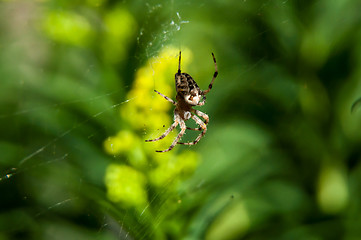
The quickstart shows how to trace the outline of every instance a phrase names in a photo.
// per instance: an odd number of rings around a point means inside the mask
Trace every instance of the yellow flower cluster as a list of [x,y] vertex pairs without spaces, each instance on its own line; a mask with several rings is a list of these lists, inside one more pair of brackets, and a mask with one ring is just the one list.
[[146,179],[144,175],[140,172],[131,167],[124,165],[114,164],[110,164],[107,169],[105,179],[105,184],[108,190],[107,195],[110,200],[114,202],[119,202],[127,206],[135,206],[144,207],[147,202],[147,194],[145,190]]
[[165,160],[163,159],[158,161],[157,167],[153,169],[149,172],[149,178],[150,182],[153,186],[160,187],[164,186],[166,184],[172,183],[177,184],[177,181],[180,181],[192,174],[197,167],[199,158],[198,154],[192,151],[185,151],[180,154],[176,156],[171,160]]
[[[105,180],[110,200],[127,206],[131,206],[135,207],[143,205],[147,202],[147,192],[145,187],[147,184],[156,187],[164,187],[166,184],[169,191],[175,191],[169,186],[174,186],[186,177],[193,173],[199,162],[199,156],[194,152],[187,150],[178,155],[175,150],[165,153],[156,153],[155,150],[168,148],[171,143],[177,134],[176,130],[160,141],[147,143],[143,140],[157,137],[163,133],[172,122],[172,115],[168,112],[174,106],[152,90],[156,89],[166,95],[174,98],[174,76],[177,70],[178,64],[178,55],[179,49],[168,47],[162,50],[158,56],[150,58],[145,65],[136,71],[136,78],[130,91],[127,96],[130,101],[121,107],[120,112],[122,119],[126,122],[129,127],[120,131],[117,135],[109,137],[104,141],[104,147],[106,152],[112,155],[124,156],[128,165],[122,164],[111,164],[106,172]],[[191,53],[187,50],[185,50],[186,59],[182,60],[182,68],[185,67],[191,58]],[[146,137],[140,137],[139,134],[144,133],[146,130]]]

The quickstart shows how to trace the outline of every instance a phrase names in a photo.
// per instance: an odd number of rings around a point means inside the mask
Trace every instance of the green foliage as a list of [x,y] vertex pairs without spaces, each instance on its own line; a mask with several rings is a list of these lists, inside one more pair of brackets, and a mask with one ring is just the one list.
[[[361,112],[360,108],[361,86],[361,25],[360,4],[358,0],[272,1],[128,1],[121,3],[103,0],[82,1],[36,1],[32,2],[4,1],[0,3],[0,104],[0,239],[358,239],[360,235],[361,197],[360,193],[361,173]],[[216,55],[219,73],[205,105],[198,108],[210,116],[207,134],[195,147],[179,145],[167,154],[154,152],[167,148],[176,135],[176,131],[162,141],[147,143],[143,140],[161,135],[172,122],[172,105],[152,91],[155,89],[174,99],[174,77],[178,64],[177,53],[182,50],[182,71],[189,73],[202,89],[206,89],[214,71],[211,52]],[[192,141],[198,132],[187,131],[183,141]]]

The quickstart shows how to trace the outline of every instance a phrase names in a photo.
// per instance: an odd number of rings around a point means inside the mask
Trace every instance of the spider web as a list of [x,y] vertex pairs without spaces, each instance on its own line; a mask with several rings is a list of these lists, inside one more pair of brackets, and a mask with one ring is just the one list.
[[[36,115],[41,119],[41,115],[55,115],[83,105],[99,105],[82,116],[76,117],[68,124],[40,137],[31,135],[32,131],[21,133],[26,138],[31,138],[36,141],[25,141],[23,148],[19,153],[16,149],[11,152],[13,146],[9,144],[2,144],[2,150],[16,155],[17,163],[6,163],[6,155],[2,166],[0,180],[2,192],[13,191],[12,188],[27,188],[23,186],[18,186],[17,183],[24,179],[35,179],[44,172],[53,170],[64,165],[69,165],[77,148],[81,148],[81,143],[75,143],[73,148],[57,149],[64,146],[69,139],[75,136],[81,135],[83,130],[95,122],[113,122],[105,125],[113,128],[105,129],[85,131],[85,139],[101,149],[101,143],[96,140],[99,136],[104,136],[103,132],[114,133],[118,129],[117,116],[118,109],[134,100],[134,98],[124,99],[124,91],[130,90],[128,86],[124,86],[123,89],[101,93],[94,92],[87,98],[75,98],[69,100],[55,99],[38,99],[32,96],[22,96],[17,103],[18,107],[6,109],[6,105],[0,112],[0,121],[8,123],[14,120],[14,125],[8,126],[10,132],[15,133],[21,122],[33,117],[33,122],[37,122]],[[182,20],[179,12],[175,11],[171,15],[165,17],[165,22],[161,24],[161,33],[153,33],[147,30],[148,19],[144,22],[144,26],[140,28],[137,38],[137,44],[147,52],[136,55],[138,59],[144,60],[149,57],[156,55],[160,48],[166,45],[176,31],[180,31],[182,25],[188,22]],[[34,201],[42,202],[30,210],[29,216],[40,221],[46,216],[55,212],[61,212],[80,201],[82,197],[70,194],[57,194],[51,199],[36,199],[38,191],[49,191],[43,185],[39,185],[39,189],[33,192],[29,190],[23,192],[21,196],[17,196],[23,204],[27,205]],[[113,219],[108,213],[103,213],[103,218],[96,220],[101,226],[98,230],[99,236],[113,232],[116,239],[134,239],[124,228],[124,224],[130,214],[125,210],[123,219]],[[102,179],[91,179],[79,172],[78,179],[74,179],[78,188],[83,188],[89,185],[100,185],[96,188],[102,189]],[[38,6],[29,4],[26,9],[24,19],[21,19],[19,15],[15,15],[20,24],[33,20],[35,12],[39,10]],[[161,11],[164,7],[160,4],[145,3],[146,18],[148,18],[156,11]],[[19,40],[19,36],[15,32],[13,37],[4,41],[8,44],[15,39],[22,49],[27,48],[33,39]],[[5,7],[1,14],[8,15],[12,11],[20,11],[20,5],[1,3]],[[98,74],[91,64],[86,67],[82,78],[86,78],[93,74]],[[13,86],[25,92],[22,80],[26,84],[27,79],[21,80]],[[101,152],[97,151],[98,161],[110,162]],[[4,143],[11,139],[11,134],[3,132],[2,141]],[[2,199],[4,206],[10,205],[11,196]],[[101,214],[84,210],[91,220],[93,216]],[[27,236],[28,233],[17,233],[16,227],[9,227],[17,234]],[[157,198],[157,194],[151,199],[149,204],[154,204]],[[67,174],[63,175],[63,181],[70,183],[71,179],[66,179]],[[141,218],[149,206],[148,204],[140,214]],[[43,128],[47,129],[47,122],[42,121]],[[134,236],[138,239],[145,238],[147,236]],[[46,86],[41,86],[40,92],[46,89]],[[49,225],[48,229],[55,227],[48,223],[43,223]],[[142,39],[146,34],[149,39]],[[59,228],[60,236],[64,235]],[[60,187],[54,182],[54,187]],[[46,231],[44,236],[50,236]],[[10,80],[5,84],[11,85]],[[136,229],[131,232],[142,231]],[[37,72],[41,69],[33,69]],[[90,159],[84,159],[85,163]],[[102,197],[104,202],[107,198]],[[49,124],[49,128],[54,127]],[[57,152],[61,152],[60,156]]]
[[[132,85],[118,85],[119,89],[115,91],[105,87],[97,91],[88,91],[81,81],[75,84],[66,97],[52,96],[51,84],[61,84],[62,80],[46,81],[42,80],[35,84],[27,82],[32,80],[31,75],[51,79],[56,77],[45,74],[36,64],[27,66],[30,61],[41,62],[42,59],[31,59],[33,43],[41,50],[41,43],[35,43],[38,38],[31,32],[27,38],[27,21],[33,21],[37,12],[42,10],[35,4],[27,4],[23,9],[15,4],[0,3],[5,7],[1,14],[8,16],[14,11],[15,23],[20,25],[19,30],[3,40],[10,48],[8,56],[17,56],[25,48],[29,62],[14,59],[1,69],[2,74],[13,79],[2,80],[4,89],[0,91],[5,99],[0,112],[0,121],[3,125],[2,139],[0,149],[4,153],[0,178],[2,193],[11,192],[9,196],[2,196],[2,210],[11,218],[15,216],[5,208],[16,209],[17,204],[25,207],[24,218],[25,225],[32,224],[32,219],[39,220],[46,231],[43,233],[46,239],[58,234],[62,237],[67,236],[68,224],[56,217],[55,224],[48,222],[47,217],[55,213],[72,215],[71,211],[83,212],[82,219],[71,218],[72,226],[76,226],[77,222],[97,222],[94,227],[100,239],[148,239],[145,235],[132,236],[129,232],[147,232],[134,223],[134,228],[127,222],[134,213],[130,210],[116,210],[111,203],[104,203],[103,208],[109,212],[103,212],[95,206],[87,206],[87,208],[75,207],[82,204],[82,198],[87,197],[103,202],[108,202],[104,193],[103,178],[105,166],[114,160],[103,152],[101,140],[121,129],[118,113],[119,109],[135,101],[137,97],[131,98],[123,97]],[[159,54],[160,49],[172,44],[181,50],[187,46],[183,39],[187,37],[182,34],[183,28],[196,24],[190,17],[183,14],[189,6],[202,10],[206,5],[206,1],[195,4],[190,1],[184,1],[179,5],[171,2],[146,2],[138,7],[144,11],[144,18],[136,34],[136,48],[140,49],[135,55],[135,59],[141,63]],[[83,74],[77,77],[84,79],[91,78],[86,84],[101,85],[102,77],[90,60],[83,66]],[[150,205],[156,205],[161,210],[163,203],[159,195],[167,191],[168,185],[164,185],[158,193],[152,195],[149,202],[139,214],[140,221],[148,219],[146,212]],[[16,237],[29,238],[32,233],[11,226]],[[6,91],[14,90],[19,98],[8,105],[5,96],[11,99]],[[47,116],[56,116],[60,118],[65,115],[69,118],[68,122],[54,122]],[[264,59],[260,58],[253,66],[245,66],[239,77],[251,70]],[[159,210],[154,225],[155,230],[163,218],[163,212]],[[9,72],[17,72],[11,65],[20,67],[28,76],[17,75]],[[123,218],[115,220],[110,213],[119,211]],[[54,175],[51,183],[42,182],[47,174]],[[197,188],[203,184],[203,179],[190,187]],[[81,230],[90,239],[94,238],[91,233]],[[86,105],[91,107],[82,111],[78,110]],[[153,24],[160,25],[159,29],[152,29]],[[153,87],[157,86],[157,79],[153,78]],[[86,153],[80,149],[96,149]],[[57,71],[71,71],[73,69],[58,69]],[[89,165],[98,166],[94,171]],[[168,82],[173,87],[173,78]],[[209,66],[213,66],[209,55]],[[86,57],[80,50],[79,56]],[[197,68],[189,67],[194,73]],[[37,136],[38,129],[42,129],[41,133]],[[128,72],[136,72],[138,68]],[[262,35],[264,30],[257,33]],[[9,160],[16,158],[16,162]],[[164,61],[159,58],[155,61]],[[80,195],[74,194],[80,191]],[[174,59],[176,64],[176,53]]]

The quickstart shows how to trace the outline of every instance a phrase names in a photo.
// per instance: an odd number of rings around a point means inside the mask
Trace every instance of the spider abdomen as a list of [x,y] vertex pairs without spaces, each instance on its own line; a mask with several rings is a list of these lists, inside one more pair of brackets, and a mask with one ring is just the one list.
[[192,105],[196,105],[200,102],[201,98],[202,92],[197,84],[194,80],[189,74],[185,73],[176,73],[175,77],[175,81],[177,94],[179,94],[187,103]]

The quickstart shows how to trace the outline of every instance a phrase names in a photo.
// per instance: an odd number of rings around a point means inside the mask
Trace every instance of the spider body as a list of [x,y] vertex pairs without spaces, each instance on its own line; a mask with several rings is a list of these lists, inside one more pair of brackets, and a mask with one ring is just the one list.
[[[176,96],[176,101],[173,100],[159,92],[154,90],[156,92],[174,105],[175,105],[174,114],[174,123],[159,137],[155,139],[149,140],[144,140],[147,142],[157,141],[162,139],[168,135],[177,125],[180,125],[181,130],[169,148],[165,150],[155,152],[167,152],[173,149],[176,144],[190,145],[194,145],[198,143],[200,139],[204,136],[207,130],[207,125],[209,121],[208,115],[200,111],[192,108],[195,106],[201,106],[205,104],[205,95],[211,90],[214,81],[218,74],[216,60],[213,53],[212,54],[213,59],[215,66],[215,71],[212,79],[207,90],[202,91],[194,80],[190,75],[186,73],[182,73],[180,68],[181,62],[181,51],[179,54],[179,61],[178,70],[175,76],[175,82],[177,95]],[[198,131],[202,131],[201,132],[198,137],[192,142],[188,142],[184,143],[179,141],[184,134],[186,129]],[[186,126],[185,121],[189,120],[191,117],[199,126],[199,128],[190,128]]]

